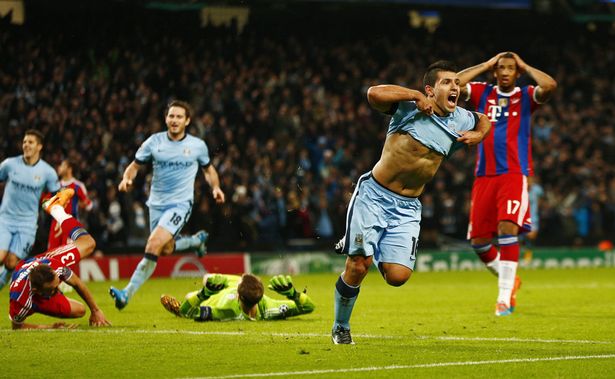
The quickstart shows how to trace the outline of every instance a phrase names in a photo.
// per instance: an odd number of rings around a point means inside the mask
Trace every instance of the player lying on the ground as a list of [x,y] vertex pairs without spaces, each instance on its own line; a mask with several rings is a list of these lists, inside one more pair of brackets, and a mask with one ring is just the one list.
[[76,318],[83,317],[87,311],[81,302],[65,297],[58,288],[61,282],[65,282],[74,288],[88,306],[91,312],[89,322],[90,326],[106,326],[110,325],[95,301],[90,291],[80,279],[70,268],[83,258],[92,254],[96,245],[94,240],[77,220],[65,212],[64,207],[74,194],[73,189],[63,189],[43,204],[43,208],[57,221],[63,232],[74,242],[64,245],[25,261],[19,262],[13,274],[10,289],[10,296],[9,315],[14,329],[73,328],[77,325],[68,325],[63,322],[59,322],[49,325],[28,324],[23,321],[32,313],[40,313],[59,318]]
[[187,294],[184,302],[180,304],[178,300],[168,295],[161,295],[161,302],[165,309],[177,316],[201,321],[254,320],[273,320],[310,313],[314,310],[315,306],[312,301],[306,293],[297,291],[294,287],[290,276],[279,275],[271,278],[268,288],[286,297],[289,300],[277,300],[264,295],[264,286],[258,277],[247,273],[242,276],[215,274],[206,274],[203,280],[204,286],[198,291],[194,291]]

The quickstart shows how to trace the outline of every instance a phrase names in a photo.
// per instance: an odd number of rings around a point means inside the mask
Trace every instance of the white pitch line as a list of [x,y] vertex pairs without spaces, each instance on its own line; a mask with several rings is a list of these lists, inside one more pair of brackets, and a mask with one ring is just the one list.
[[[53,332],[86,333],[117,334],[166,334],[187,335],[236,336],[253,335],[283,337],[294,337],[303,338],[307,337],[322,338],[327,338],[331,335],[320,333],[295,333],[261,332],[227,331],[203,331],[181,330],[154,330],[132,329],[101,328],[99,329],[36,329],[20,331],[19,333]],[[420,340],[461,341],[483,341],[506,342],[535,343],[560,343],[583,344],[615,344],[615,341],[585,340],[534,339],[532,338],[500,337],[475,337],[453,336],[418,336],[396,335],[397,336],[388,335],[353,334],[354,338],[377,339],[408,339],[412,338]]]
[[540,358],[524,358],[514,359],[496,360],[476,361],[448,362],[408,365],[373,366],[369,367],[340,369],[329,369],[317,370],[295,371],[262,373],[240,374],[220,376],[190,378],[193,379],[222,379],[245,378],[281,376],[300,375],[337,374],[345,373],[389,370],[442,367],[461,366],[470,366],[515,363],[526,363],[577,360],[602,359],[610,359],[615,358],[615,354],[609,354],[607,355],[571,356],[550,357]]

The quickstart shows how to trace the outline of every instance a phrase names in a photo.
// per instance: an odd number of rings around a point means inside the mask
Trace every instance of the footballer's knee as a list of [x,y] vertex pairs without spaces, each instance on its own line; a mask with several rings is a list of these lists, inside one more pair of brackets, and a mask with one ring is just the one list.
[[71,301],[71,306],[70,317],[73,318],[80,318],[86,315],[86,310],[85,306],[81,303],[77,301]]
[[93,237],[89,234],[84,234],[78,238],[75,242],[75,246],[76,245],[82,258],[86,257],[92,254],[96,246],[96,242]]
[[510,221],[500,221],[497,228],[498,230],[498,235],[518,235],[519,231],[519,226],[516,224]]
[[13,270],[16,266],[19,261],[19,259],[16,255],[9,253],[11,254],[8,254],[4,261],[4,265],[7,270]]
[[411,278],[412,270],[404,266],[399,265],[395,264],[389,264],[385,263],[383,266],[383,275],[386,281],[389,285],[397,287],[401,286],[407,282]]
[[366,276],[371,265],[372,261],[372,257],[356,256],[348,256],[346,263],[346,275],[347,275],[353,278],[362,278]]

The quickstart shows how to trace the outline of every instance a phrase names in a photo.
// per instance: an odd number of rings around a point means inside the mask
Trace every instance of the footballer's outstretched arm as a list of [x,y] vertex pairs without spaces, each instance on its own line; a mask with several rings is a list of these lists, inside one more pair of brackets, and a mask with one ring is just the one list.
[[98,306],[95,301],[90,291],[75,273],[73,273],[67,281],[66,279],[66,283],[73,287],[83,300],[85,301],[89,308],[91,313],[89,320],[90,326],[110,326],[111,324],[105,317],[103,312]]
[[134,178],[135,178],[139,170],[142,166],[135,161],[132,161],[126,168],[123,174],[122,180],[118,186],[118,190],[121,192],[125,192],[129,191],[132,187]]

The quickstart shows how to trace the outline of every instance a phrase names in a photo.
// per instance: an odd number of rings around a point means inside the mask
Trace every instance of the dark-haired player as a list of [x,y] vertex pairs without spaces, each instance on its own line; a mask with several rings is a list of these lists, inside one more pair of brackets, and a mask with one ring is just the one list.
[[[520,280],[516,273],[519,257],[519,231],[531,231],[531,222],[527,178],[533,175],[531,143],[531,115],[539,105],[547,101],[557,86],[556,81],[549,75],[527,64],[516,53],[506,52],[497,55],[485,62],[458,72],[462,93],[478,112],[486,114],[492,124],[491,131],[477,147],[476,178],[473,184],[468,235],[474,250],[490,271],[498,276],[498,293],[495,316],[508,316],[514,311],[516,304],[516,292],[520,285]],[[469,82],[475,77],[486,72],[491,72],[496,80],[496,85],[483,82]],[[524,73],[534,80],[538,85],[516,86],[516,81]],[[492,243],[492,239],[497,236],[499,251]]]
[[432,179],[444,159],[457,149],[465,145],[477,145],[484,137],[491,126],[486,116],[457,107],[460,90],[456,67],[449,62],[439,61],[428,67],[423,79],[425,93],[394,85],[381,85],[369,88],[367,95],[370,105],[375,109],[386,114],[392,115],[381,157],[372,170],[360,177],[348,208],[345,235],[336,246],[336,251],[348,255],[345,270],[337,280],[335,292],[335,318],[331,337],[335,344],[352,344],[349,321],[354,304],[359,292],[359,287],[372,263],[376,265],[386,282],[393,286],[401,286],[410,278],[415,264],[421,217],[421,204],[417,197],[423,192],[425,184]]

